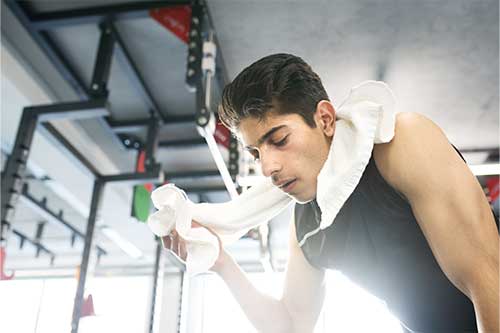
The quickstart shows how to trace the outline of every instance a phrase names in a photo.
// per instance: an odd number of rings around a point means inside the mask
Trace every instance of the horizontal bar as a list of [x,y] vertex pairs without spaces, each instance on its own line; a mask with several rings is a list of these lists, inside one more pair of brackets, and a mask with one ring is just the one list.
[[21,238],[36,247],[37,249],[45,252],[53,258],[55,257],[55,253],[47,248],[39,242],[32,239],[27,236],[19,231],[13,228],[12,233]]
[[57,141],[57,142],[65,151],[64,155],[68,158],[75,161],[78,165],[83,166],[84,171],[88,172],[95,178],[99,177],[100,175],[99,171],[95,168],[93,164],[86,159],[60,132],[53,126],[49,123],[43,123],[40,129],[47,131],[47,133]]
[[476,148],[468,148],[460,149],[458,150],[462,153],[497,153],[497,155],[500,151],[500,147],[486,147],[482,148],[478,147]]
[[[43,219],[52,223],[58,224],[62,225],[68,229],[74,234],[83,239],[85,239],[85,235],[75,227],[53,212],[36,199],[30,194],[29,194],[26,186],[25,186],[19,199],[21,201],[29,207],[39,215]],[[101,251],[104,254],[108,253],[102,248],[97,245],[97,249]]]
[[188,187],[182,187],[183,190],[188,193],[198,193],[219,192],[227,192],[226,186],[222,185],[218,185],[220,186],[206,186],[192,187],[186,186]]
[[136,132],[145,129],[149,122],[149,119],[124,120],[120,121],[121,120],[114,120],[110,118],[108,118],[108,123],[111,129],[116,133],[125,133]]
[[28,112],[32,112],[38,116],[40,122],[59,120],[71,120],[78,119],[97,118],[110,115],[108,108],[107,110],[108,105],[106,99],[96,99],[92,100],[79,102],[72,102],[48,104],[46,105],[30,106],[25,108]]
[[112,182],[117,182],[126,183],[132,185],[138,185],[148,183],[163,183],[163,173],[161,169],[161,165],[157,164],[152,170],[142,173],[126,173],[114,175],[109,175],[100,177],[100,180],[105,183]]
[[72,26],[80,24],[95,24],[100,22],[105,18],[109,16],[114,20],[135,19],[149,17],[149,10],[159,8],[181,5],[190,5],[191,1],[181,0],[177,1],[149,1],[126,3],[94,7],[65,10],[56,11],[29,15],[34,27],[39,30],[44,30],[67,26]]
[[195,171],[179,172],[175,172],[165,173],[165,178],[170,181],[171,179],[188,178],[193,178],[214,177],[220,177],[220,174],[218,170],[207,170],[203,171]]
[[[128,120],[116,120],[108,118],[108,123],[109,125],[115,133],[126,133],[139,131],[144,129],[148,126],[149,122],[149,118],[134,119]],[[194,124],[195,119],[194,115],[171,115],[164,117],[164,125],[175,124],[184,124],[182,123],[190,124]]]
[[158,146],[160,147],[158,148],[184,148],[182,149],[191,148],[198,148],[202,146],[209,148],[207,147],[206,141],[202,138],[194,138],[196,139],[174,140],[169,141],[171,140],[160,141]]

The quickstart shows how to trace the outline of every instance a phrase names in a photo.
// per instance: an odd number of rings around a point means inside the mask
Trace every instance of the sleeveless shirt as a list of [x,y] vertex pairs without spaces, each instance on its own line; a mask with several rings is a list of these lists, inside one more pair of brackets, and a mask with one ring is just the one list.
[[[388,184],[379,172],[372,156],[356,188],[340,210],[332,225],[307,239],[301,248],[309,263],[318,268],[334,269],[340,271],[352,281],[385,302],[390,311],[397,317],[406,328],[418,332],[477,332],[473,303],[451,283],[442,271],[433,255],[424,235],[417,222],[410,205],[404,197]],[[314,200],[305,204],[295,204],[295,222],[297,239],[301,240],[305,234],[317,228],[320,222],[320,208]]]

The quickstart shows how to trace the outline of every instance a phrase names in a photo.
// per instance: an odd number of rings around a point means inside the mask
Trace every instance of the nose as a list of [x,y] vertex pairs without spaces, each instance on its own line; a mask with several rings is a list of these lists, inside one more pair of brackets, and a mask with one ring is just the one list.
[[277,159],[272,155],[267,154],[267,156],[264,156],[263,152],[261,152],[260,160],[261,164],[261,168],[262,172],[265,177],[269,177],[273,175],[281,170],[281,165]]

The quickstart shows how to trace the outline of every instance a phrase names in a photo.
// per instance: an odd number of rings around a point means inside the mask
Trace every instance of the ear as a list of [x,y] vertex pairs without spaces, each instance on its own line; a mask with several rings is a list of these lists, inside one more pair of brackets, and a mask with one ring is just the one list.
[[327,100],[322,100],[317,104],[316,111],[314,116],[316,123],[316,125],[322,130],[325,135],[332,138],[335,131],[335,126],[336,112],[331,102]]

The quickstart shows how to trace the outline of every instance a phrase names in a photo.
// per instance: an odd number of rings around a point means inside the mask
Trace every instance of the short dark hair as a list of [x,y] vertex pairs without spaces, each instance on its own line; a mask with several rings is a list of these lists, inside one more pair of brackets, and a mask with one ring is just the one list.
[[250,117],[256,117],[263,120],[271,108],[279,114],[299,114],[310,127],[315,128],[314,114],[318,102],[322,100],[330,100],[319,77],[304,60],[299,57],[289,54],[280,53],[267,56],[255,62],[246,68],[229,84],[223,90],[221,102],[218,109],[219,117],[223,124],[233,130],[237,129],[243,119]]

